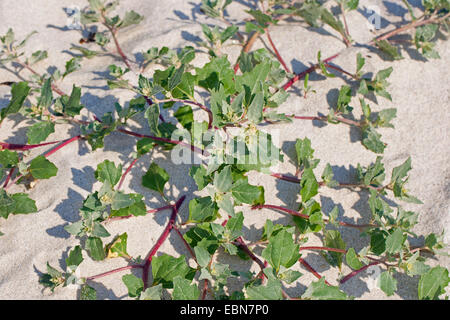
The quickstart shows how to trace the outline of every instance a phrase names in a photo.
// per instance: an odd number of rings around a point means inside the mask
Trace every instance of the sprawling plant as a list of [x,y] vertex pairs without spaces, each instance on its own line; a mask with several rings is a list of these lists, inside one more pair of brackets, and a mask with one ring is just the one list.
[[[11,214],[27,214],[39,211],[34,201],[24,192],[12,193],[17,184],[32,186],[39,180],[55,177],[59,169],[48,159],[56,152],[75,140],[86,141],[93,151],[104,148],[104,138],[114,131],[137,137],[136,149],[126,166],[107,160],[97,165],[95,176],[102,186],[86,197],[80,210],[80,220],[66,226],[65,230],[81,241],[68,254],[65,270],[57,270],[47,263],[47,271],[39,280],[40,284],[52,290],[72,284],[80,285],[80,299],[97,299],[97,293],[90,283],[106,276],[133,269],[141,270],[142,278],[130,273],[122,277],[130,297],[138,299],[161,299],[164,292],[174,299],[352,299],[336,285],[332,285],[302,258],[302,251],[317,250],[330,265],[339,269],[337,283],[342,284],[375,264],[383,268],[377,284],[390,297],[398,288],[396,273],[420,277],[417,289],[419,299],[436,299],[444,293],[450,279],[446,268],[426,264],[431,255],[445,254],[441,235],[423,235],[422,245],[413,247],[410,243],[419,238],[412,230],[418,221],[418,213],[402,209],[401,202],[422,203],[405,188],[412,162],[410,157],[390,172],[386,172],[381,155],[386,147],[377,129],[383,127],[392,128],[397,109],[379,109],[373,114],[366,98],[372,94],[391,101],[388,79],[394,68],[376,70],[371,77],[364,71],[365,59],[361,53],[356,54],[354,72],[346,71],[331,63],[333,59],[350,51],[344,50],[325,59],[317,52],[317,63],[300,73],[293,73],[283,59],[269,33],[271,26],[287,19],[304,23],[314,29],[325,24],[336,32],[348,48],[355,46],[345,18],[358,8],[358,0],[315,1],[261,0],[258,9],[248,10],[244,28],[230,22],[224,12],[232,0],[202,0],[202,12],[219,23],[214,26],[202,24],[204,41],[197,43],[201,50],[188,46],[178,50],[154,47],[142,53],[141,61],[130,59],[120,46],[117,34],[145,18],[132,10],[123,16],[113,15],[119,1],[89,0],[89,6],[81,12],[81,21],[86,37],[71,49],[79,54],[67,62],[64,69],[40,74],[33,67],[48,57],[45,50],[26,55],[23,48],[31,34],[20,42],[11,29],[1,38],[0,64],[17,63],[31,75],[23,81],[1,83],[11,87],[10,103],[0,112],[0,122],[19,112],[32,123],[27,130],[28,144],[0,143],[0,216],[6,219]],[[361,145],[377,155],[368,167],[357,165],[358,179],[351,183],[336,181],[331,163],[320,174],[316,169],[320,160],[314,157],[314,136],[295,140],[296,172],[283,174],[273,171],[273,167],[286,160],[267,129],[271,124],[302,120],[352,126],[361,131]],[[74,84],[70,93],[62,91],[58,85],[69,74],[78,70],[85,59],[97,58],[106,54],[118,56],[124,66],[110,65],[107,81],[110,90],[123,89],[132,91],[136,96],[125,106],[115,103],[115,111],[86,121],[78,118],[86,109],[80,102],[81,88]],[[434,47],[437,31],[445,32],[449,19],[450,2],[446,0],[423,0],[424,11],[418,17],[407,1],[401,1],[410,12],[411,22],[381,34],[364,45],[378,48],[383,58],[402,59],[400,47],[391,38],[399,34],[415,34],[405,44],[413,46],[427,59],[440,58]],[[186,194],[171,200],[166,193],[171,178],[164,168],[153,162],[141,177],[143,186],[167,203],[162,207],[153,209],[146,208],[145,195],[123,192],[122,186],[132,167],[155,149],[170,150],[172,162],[193,164],[188,172],[204,195],[190,199],[188,220],[180,222],[177,218]],[[298,115],[281,113],[278,109],[289,96],[288,89],[303,79],[302,99],[314,91],[308,83],[310,73],[320,73],[326,77],[334,77],[339,73],[357,83],[357,90],[348,85],[341,86],[336,104],[330,107],[328,115]],[[110,235],[106,222],[169,211],[169,221],[159,239],[144,257],[132,257],[127,251],[127,233],[117,234],[110,243],[102,240]],[[325,216],[317,199],[321,188],[348,188],[367,193],[371,215],[367,224],[353,224],[341,221],[338,206]],[[299,200],[293,209],[265,203],[264,187],[249,183],[248,175],[256,171],[298,186]],[[258,241],[248,244],[243,236],[244,207],[253,210],[275,210],[293,217],[290,224],[283,225],[267,220]],[[115,258],[125,259],[129,265],[97,275],[81,276],[77,270],[86,255],[96,261]],[[291,297],[283,290],[284,285],[302,281],[302,274],[292,269],[298,262],[317,278],[300,297]],[[195,265],[189,265],[185,256],[155,255],[171,232],[178,235]],[[244,272],[216,259],[218,252],[249,259],[259,265],[259,272]],[[347,246],[340,233],[344,228],[356,228],[368,245],[359,251]],[[68,123],[78,128],[80,134],[67,140],[45,142],[59,125]],[[139,133],[129,129],[129,119],[143,116],[148,120],[149,132]],[[233,65],[223,50],[238,43],[241,48],[239,58]],[[252,50],[253,43],[260,37],[266,37],[272,49]],[[33,158],[28,150],[54,144],[53,149]],[[310,234],[321,234],[323,246],[307,246]],[[243,290],[231,292],[228,286],[232,277],[242,282]],[[198,53],[208,55],[209,61],[201,67],[192,62]],[[362,111],[361,119],[354,118],[352,102],[356,96]],[[174,108],[174,119],[163,119],[161,108]],[[340,272],[344,263],[354,271],[347,274]],[[259,258],[251,248],[256,246],[264,248]],[[329,5],[338,5],[340,14],[333,14]]]

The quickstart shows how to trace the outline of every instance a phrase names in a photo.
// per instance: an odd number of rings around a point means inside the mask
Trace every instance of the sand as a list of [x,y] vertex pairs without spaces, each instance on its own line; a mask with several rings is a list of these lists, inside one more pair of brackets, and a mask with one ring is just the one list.
[[[387,173],[411,156],[413,165],[407,188],[424,202],[421,206],[404,205],[409,209],[420,211],[420,224],[413,230],[419,235],[446,230],[446,242],[450,243],[449,184],[450,169],[449,108],[449,43],[441,40],[436,46],[443,59],[426,61],[413,51],[402,52],[406,59],[398,61],[383,61],[377,53],[364,48],[351,48],[335,60],[336,64],[351,71],[355,70],[356,53],[361,52],[366,58],[366,71],[373,73],[392,65],[395,69],[389,79],[393,103],[379,97],[378,104],[370,103],[373,111],[396,106],[398,115],[394,122],[396,128],[380,130],[387,145],[384,155]],[[119,133],[113,133],[105,141],[105,148],[94,152],[83,142],[73,143],[50,157],[59,169],[57,177],[39,182],[29,193],[37,202],[39,212],[35,214],[11,216],[0,221],[0,229],[5,235],[0,238],[0,299],[76,299],[76,288],[59,288],[52,294],[42,290],[37,281],[47,262],[56,267],[64,267],[67,252],[80,242],[63,230],[64,226],[79,219],[79,209],[84,197],[100,187],[93,177],[96,165],[106,159],[127,164],[131,161],[136,139]],[[13,27],[19,39],[34,30],[40,32],[28,42],[27,51],[48,50],[49,58],[35,67],[40,73],[50,66],[62,69],[71,56],[68,49],[80,39],[79,31],[67,29],[68,18],[63,8],[86,5],[83,0],[2,0],[0,4],[0,35]],[[145,19],[140,25],[130,27],[118,36],[123,48],[131,57],[153,46],[179,48],[190,45],[201,36],[201,23],[216,23],[199,12],[199,1],[163,0],[143,1],[123,0],[119,12],[132,9],[144,15]],[[295,138],[309,137],[320,163],[316,172],[320,174],[327,162],[332,165],[338,180],[348,182],[354,180],[356,164],[369,165],[377,156],[361,146],[357,132],[344,125],[320,126],[314,122],[298,120],[290,124],[273,125],[271,130],[281,130],[279,145],[285,154],[292,157]],[[271,34],[282,55],[296,73],[315,62],[318,49],[325,57],[346,48],[330,29],[313,32],[296,23],[281,25],[271,28]],[[108,91],[103,77],[110,63],[123,64],[110,56],[82,61],[83,69],[67,77],[60,86],[68,92],[75,83],[83,89],[82,101],[89,111],[82,116],[89,117],[113,110],[114,102],[125,103],[134,96],[123,90]],[[176,166],[166,160],[168,153],[156,153],[139,161],[125,181],[124,191],[143,193],[149,209],[162,206],[162,199],[140,186],[141,177],[153,159],[171,174],[169,198],[173,200],[184,193],[189,201],[197,194],[195,182],[187,175],[189,165]],[[166,212],[110,223],[107,227],[111,235],[128,232],[128,251],[133,256],[145,256],[167,223],[170,213]],[[310,84],[318,92],[305,99],[298,96],[300,91],[294,88],[288,101],[282,107],[282,111],[305,115],[326,114],[329,107],[336,99],[336,89],[346,82],[341,76],[323,81],[323,76],[312,75]],[[351,35],[360,43],[368,42],[373,36],[367,25],[367,12],[363,9],[375,4],[381,9],[381,27],[389,29],[409,18],[406,10],[396,1],[373,1],[361,1],[361,10],[348,15]],[[343,189],[335,190],[324,188],[318,198],[327,214],[336,204],[340,209],[343,220],[349,222],[366,222],[370,211],[367,204],[368,192]],[[257,173],[251,175],[250,182],[264,186],[267,203],[295,208],[299,189],[294,185]],[[244,239],[254,241],[260,237],[265,220],[270,219],[277,223],[289,223],[292,218],[269,210],[255,211],[245,210]],[[340,287],[358,299],[386,299],[385,295],[373,285],[370,275],[373,271],[363,273]],[[100,299],[123,299],[127,291],[121,280],[122,274],[115,274],[93,283]],[[5,121],[0,131],[0,141],[26,144],[26,121],[19,115]],[[82,276],[94,275],[127,264],[122,259],[113,259],[94,264],[86,255],[80,270]],[[334,285],[339,272],[330,268],[317,252],[304,253],[303,257]],[[417,299],[415,288],[418,279],[397,275],[399,291],[390,299]],[[177,256],[189,254],[174,233],[159,251]],[[305,275],[299,281],[285,290],[291,295],[300,295],[314,278],[298,264],[294,267]],[[367,238],[361,238],[356,230],[343,230],[344,240],[357,251],[367,245]],[[219,253],[219,261],[228,263],[236,270],[257,270],[257,265]],[[232,19],[245,18],[243,11],[254,2],[236,1],[228,9]],[[64,139],[79,133],[69,125],[61,125],[48,141]],[[8,104],[9,88],[0,85],[0,108]],[[144,117],[133,123],[133,130],[149,133]],[[0,81],[14,81],[19,79],[6,69],[0,69]],[[279,169],[284,173],[294,173],[294,165],[287,160]],[[441,257],[430,262],[449,267],[449,259]],[[235,47],[227,49],[233,63],[239,52]],[[187,200],[181,208],[180,219],[187,219]],[[200,54],[195,63],[201,66],[206,60],[206,55]],[[311,235],[309,243],[320,244],[320,238]],[[231,280],[231,289],[240,290],[239,282]],[[267,45],[267,40],[255,43],[255,49]],[[33,151],[32,156],[44,152],[46,148]],[[170,120],[172,112],[165,111],[164,115]],[[343,266],[343,273],[348,273],[350,268]],[[13,191],[20,191],[22,187],[14,187]]]

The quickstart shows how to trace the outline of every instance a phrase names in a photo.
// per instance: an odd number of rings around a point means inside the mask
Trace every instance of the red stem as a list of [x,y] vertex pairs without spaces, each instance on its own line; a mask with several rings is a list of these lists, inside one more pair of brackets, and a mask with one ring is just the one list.
[[179,236],[182,241],[189,252],[193,259],[197,262],[196,256],[194,252],[191,247],[184,238],[177,226],[174,225],[173,228]]
[[343,278],[340,281],[341,284],[345,283],[347,281],[361,272],[365,270],[371,266],[376,265],[381,263],[381,261],[375,261],[357,270],[353,271]]
[[135,158],[130,164],[126,170],[123,174],[120,180],[118,185],[117,190],[121,190],[119,189],[121,188],[126,176],[130,171],[135,164],[137,162],[139,158]]
[[[283,84],[283,89],[286,90],[292,86],[295,82],[302,79],[306,74],[311,73],[317,68],[320,66],[317,64],[315,64],[301,73],[297,74],[284,85]],[[338,53],[334,55],[329,57],[322,61],[324,63],[328,62],[334,59],[339,56],[340,53]]]
[[185,198],[185,196],[181,196],[174,206],[172,206],[172,213],[170,217],[169,221],[166,227],[156,243],[149,253],[147,258],[143,267],[143,276],[142,274],[144,285],[144,291],[148,286],[148,282],[149,270],[151,263],[153,257],[167,238],[174,226],[176,217],[179,209]]
[[[267,204],[263,204],[265,205],[258,205],[252,206],[252,210],[260,209],[265,208],[282,211],[283,212],[306,219],[307,219],[311,218],[309,216],[293,210],[279,206]],[[342,222],[338,222],[339,225],[346,227],[356,228],[360,230],[363,229],[373,227],[378,227],[378,225],[372,224],[367,224],[359,225]],[[328,222],[330,220],[328,219],[323,219],[324,222]]]
[[345,74],[352,78],[354,78],[356,77],[352,74],[338,67],[325,63],[324,65],[329,68],[340,72]]
[[[135,217],[134,215],[129,215],[127,216],[122,216],[112,217],[108,218],[105,222],[109,222],[113,221],[122,220],[130,218]],[[168,205],[159,208],[147,210],[147,213],[156,213],[167,209],[172,208],[172,205]]]
[[52,142],[48,142],[40,144],[34,144],[30,145],[24,144],[13,144],[2,142],[0,142],[0,150],[5,149],[12,150],[16,150],[21,151],[30,150],[39,147],[54,144],[60,143],[62,141],[54,141]]
[[44,152],[44,157],[48,157],[65,146],[75,141],[80,139],[81,137],[81,135],[80,135],[73,137],[65,141],[56,147],[49,151],[45,153]]
[[118,52],[128,69],[132,70],[132,68],[129,62],[129,60],[121,48],[121,47],[116,36],[116,30],[111,27],[107,24],[105,22],[105,26],[108,28],[112,35],[116,48]]
[[302,214],[299,212],[289,209],[279,206],[267,204],[263,204],[265,205],[256,205],[252,207],[253,210],[265,208],[282,211],[291,215],[297,216],[305,219],[309,219],[309,216],[305,214]]
[[328,247],[312,246],[304,246],[306,247],[301,247],[300,246],[299,251],[306,250],[316,250],[329,251],[341,253],[347,253],[347,250],[343,249],[340,249]]
[[243,240],[242,237],[240,237],[235,240],[234,244],[240,248],[255,262],[256,262],[260,267],[262,271],[265,267],[265,264],[257,257],[253,254],[253,253],[248,247]]
[[268,40],[277,58],[287,73],[291,73],[290,69],[289,68],[281,56],[274,43],[273,42],[269,32],[268,28],[265,29]]
[[147,135],[141,134],[127,130],[123,128],[118,128],[117,131],[130,135],[137,137],[144,138],[149,138],[153,140],[168,143],[181,145],[189,148],[193,151],[206,156],[209,156],[209,153],[205,150],[203,150],[197,147],[182,141],[178,141],[172,140],[166,138]]
[[[315,276],[319,279],[323,278],[322,277],[311,265],[304,260],[305,259],[300,258],[298,261],[303,265]],[[330,286],[332,285],[326,280],[325,279],[325,283]]]
[[204,282],[202,292],[201,300],[205,300],[208,288],[208,280],[206,279],[204,279]]
[[15,167],[11,168],[11,169],[3,185],[3,188],[6,188],[14,172],[16,167]]
[[86,278],[86,280],[92,280],[106,276],[116,273],[126,270],[134,269],[139,268],[143,268],[143,266],[141,265],[130,265],[128,266],[127,266],[119,268],[102,273],[97,275],[91,276]]

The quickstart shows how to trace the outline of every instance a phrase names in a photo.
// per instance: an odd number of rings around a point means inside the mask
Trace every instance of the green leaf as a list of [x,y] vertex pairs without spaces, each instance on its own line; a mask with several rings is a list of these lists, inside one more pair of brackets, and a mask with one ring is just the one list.
[[211,178],[207,175],[206,169],[202,166],[192,166],[190,169],[189,173],[196,183],[198,187],[198,190],[201,190],[205,187],[211,182]]
[[160,283],[159,285],[153,286],[149,288],[148,288],[143,292],[142,292],[140,297],[139,300],[161,300],[162,292],[163,287],[162,286]]
[[222,32],[220,36],[220,40],[222,44],[227,40],[233,36],[239,29],[237,26],[232,26],[228,27]]
[[197,286],[196,284],[191,285],[191,280],[183,279],[182,277],[178,276],[173,279],[173,283],[174,289],[172,295],[173,300],[198,300],[200,295],[200,291]]
[[126,232],[122,234],[115,237],[115,238],[110,244],[106,246],[107,258],[114,258],[119,257],[130,258],[130,257],[127,251],[127,234]]
[[81,288],[80,295],[80,299],[83,300],[96,300],[97,298],[97,294],[95,289],[86,284],[84,284]]
[[396,117],[397,109],[395,108],[387,108],[389,109],[384,109],[379,112],[377,118],[375,122],[375,125],[381,127],[385,127],[394,128],[394,126],[389,122]]
[[[117,210],[112,210],[111,212],[111,216],[113,217],[134,215],[135,216],[143,216],[147,214],[147,211],[146,206],[143,200],[143,196],[139,194],[127,194],[127,198],[124,198],[127,202],[123,204],[127,204],[126,205],[130,203],[132,203],[131,204],[125,207],[121,208]],[[116,202],[115,207],[117,204]]]
[[370,244],[370,249],[374,254],[379,256],[385,252],[386,250],[386,236],[385,232],[376,230],[371,233]]
[[73,250],[69,252],[68,258],[66,258],[66,266],[71,268],[70,269],[73,271],[80,265],[83,260],[82,252],[81,247],[77,245],[78,246],[75,246]]
[[157,164],[153,162],[146,173],[142,178],[142,185],[145,187],[158,192],[163,195],[165,185],[169,180],[169,176],[167,172],[162,168],[157,165]]
[[412,169],[411,164],[411,157],[408,157],[408,158],[404,163],[399,166],[394,168],[392,172],[391,183],[395,183],[397,181],[402,179],[407,176],[407,173]]
[[365,63],[365,58],[362,57],[361,53],[358,53],[357,56],[357,64],[356,73],[358,74],[362,69]]
[[381,136],[379,133],[377,133],[373,127],[370,126],[365,129],[364,128],[362,139],[362,144],[368,149],[376,153],[383,153],[385,148],[385,143],[384,143],[380,140]]
[[158,104],[154,104],[149,106],[145,113],[145,117],[148,119],[148,123],[151,131],[153,133],[157,136],[161,136],[161,134],[158,127],[159,121],[160,110]]
[[348,85],[343,85],[340,90],[339,92],[336,110],[338,112],[347,113],[347,108],[351,100],[351,89]]
[[47,58],[48,56],[48,55],[47,51],[43,50],[39,50],[35,52],[34,52],[28,60],[27,58],[27,64],[31,66]]
[[103,247],[103,244],[101,239],[97,237],[88,237],[88,238],[85,245],[90,254],[92,259],[96,261],[100,261],[105,259],[105,251]]
[[247,116],[249,121],[250,121],[255,124],[259,124],[263,119],[264,96],[264,94],[262,93],[256,93],[255,97],[253,98],[252,102],[248,108]]
[[1,110],[0,112],[1,118],[0,116],[0,121],[3,121],[8,115],[18,113],[28,95],[31,88],[29,87],[27,82],[19,82],[13,84],[11,90],[11,99],[7,107]]
[[390,272],[386,271],[381,273],[378,280],[378,284],[381,290],[388,296],[392,296],[397,289],[397,280],[392,276]]
[[249,300],[282,300],[283,298],[282,292],[281,281],[272,279],[268,280],[266,285],[253,285],[246,288],[246,295]]
[[188,130],[191,130],[193,121],[194,121],[193,112],[191,107],[189,106],[181,106],[174,114],[174,115],[178,121],[182,126]]
[[41,94],[39,100],[38,106],[43,108],[46,109],[52,104],[53,99],[51,82],[51,78],[48,78],[44,83],[44,84],[41,89]]
[[95,177],[98,181],[103,182],[108,181],[113,188],[118,182],[119,182],[122,175],[122,165],[116,166],[114,162],[107,160],[106,160],[101,163],[97,165],[97,169],[95,172]]
[[325,283],[325,278],[322,278],[317,281],[310,284],[306,291],[302,296],[303,299],[322,300],[345,300],[348,298],[346,294],[337,287],[335,286],[330,286]]
[[190,273],[191,269],[187,264],[185,260],[185,256],[183,254],[178,258],[165,254],[160,255],[162,256],[152,258],[151,266],[152,264],[153,285],[160,284],[161,282],[164,288],[172,288],[174,278],[178,276],[184,278]]
[[375,79],[377,82],[381,82],[389,77],[390,75],[393,71],[393,67],[391,67],[381,70],[376,74]]
[[212,221],[216,219],[218,215],[218,208],[216,203],[212,201],[211,197],[207,197],[197,198],[192,199],[189,203],[189,215],[188,222],[203,222]]
[[37,144],[43,141],[45,141],[50,134],[55,132],[54,127],[55,129],[55,125],[53,122],[49,122],[45,121],[47,122],[41,122],[37,123],[30,127],[29,126],[27,131],[28,143],[31,144]]
[[279,275],[279,279],[289,284],[293,283],[295,281],[303,275],[303,274],[297,271],[291,270],[287,270],[283,272],[280,272]]
[[231,67],[230,63],[225,55],[224,56],[212,58],[210,62],[206,64],[201,68],[196,68],[196,73],[198,77],[198,84],[202,87],[209,90],[213,89],[218,90],[221,84],[222,84],[226,94],[230,94],[234,93],[235,89],[234,77],[235,77],[233,69]]
[[132,10],[127,12],[126,12],[124,17],[122,21],[119,23],[117,27],[119,28],[123,28],[127,27],[131,25],[138,24],[145,18],[134,11]]
[[181,83],[182,79],[182,74],[183,76],[185,66],[183,65],[178,69],[177,69],[169,79],[168,86],[168,90],[171,91]]
[[14,200],[8,195],[4,189],[0,189],[0,216],[1,216],[6,219],[9,215],[11,213],[14,211]]
[[225,166],[220,172],[216,172],[214,176],[214,185],[216,189],[220,192],[226,192],[230,190],[232,186],[233,181],[231,173],[231,166]]
[[307,138],[306,137],[302,140],[303,139],[297,139],[296,142],[295,146],[297,157],[298,166],[299,168],[303,165],[306,168],[312,167],[313,168],[315,167],[313,159],[313,155],[314,151],[311,147],[311,141]]
[[73,85],[72,91],[70,96],[68,100],[67,99],[63,99],[61,100],[63,105],[63,113],[64,113],[69,116],[74,116],[79,115],[81,110],[84,107],[80,104],[81,92],[81,88],[77,87]]
[[239,203],[244,203],[252,205],[260,204],[264,203],[264,190],[262,186],[255,186],[248,184],[247,180],[243,179],[240,179],[233,184],[231,191],[234,199]]
[[239,212],[229,219],[226,225],[226,228],[230,234],[230,239],[228,240],[233,240],[242,235],[242,232],[244,217],[242,212]]
[[358,163],[358,175],[360,180],[366,185],[382,185],[385,178],[385,169],[383,163],[381,162],[382,158],[381,156],[377,156],[376,161],[375,163],[369,166],[364,170]]
[[363,265],[361,261],[359,259],[356,253],[354,248],[349,248],[346,254],[346,261],[349,266],[350,267],[355,270],[357,270],[363,267]]
[[300,257],[299,250],[299,245],[295,244],[292,237],[292,234],[284,230],[282,230],[274,236],[270,238],[269,243],[262,253],[262,257],[266,259],[271,265],[275,270],[277,274],[281,266],[288,268],[295,264]]
[[135,203],[134,199],[132,198],[130,194],[123,194],[125,193],[119,191],[115,191],[113,194],[112,198],[111,207],[112,210],[117,210],[129,207]]
[[376,46],[394,60],[399,60],[403,59],[403,58],[398,49],[398,48],[392,45],[386,40],[382,40],[380,41],[375,41]]
[[14,208],[12,212],[14,214],[27,214],[37,212],[37,208],[34,200],[30,199],[27,193],[17,193],[11,195],[11,198],[14,202]]
[[81,68],[80,61],[81,59],[78,57],[74,57],[66,62],[65,67],[65,72],[64,72],[62,77],[64,78],[71,73],[72,73],[80,69]]
[[[336,230],[326,230],[324,233],[324,245],[327,247],[345,250],[346,249],[346,245],[341,236],[340,232]],[[333,266],[337,266],[341,268],[343,257],[344,254],[339,252],[333,252],[329,251],[329,252],[324,253],[324,256],[329,263]]]
[[30,163],[29,170],[29,171],[34,178],[37,179],[48,179],[51,177],[56,176],[58,169],[56,166],[42,155],[35,157]]
[[9,149],[4,149],[6,150],[0,150],[0,164],[5,168],[11,168],[15,166],[19,163],[19,158],[17,152],[8,150]]
[[349,10],[349,11],[357,9],[359,2],[359,0],[343,0],[344,4],[344,6],[345,10]]
[[196,258],[198,263],[202,268],[206,268],[210,262],[211,256],[207,250],[204,247],[198,246],[194,248]]
[[322,10],[320,18],[323,22],[331,27],[343,35],[345,34],[345,31],[343,26],[341,22],[335,18],[331,12],[324,8],[322,8]]
[[127,274],[122,277],[122,280],[126,286],[128,290],[128,293],[130,297],[138,297],[143,290],[144,288],[144,284],[141,278],[139,278],[132,274]]
[[137,141],[137,152],[139,156],[141,156],[151,151],[153,148],[155,144],[154,140],[153,140],[149,138],[143,138]]
[[386,252],[393,254],[400,252],[402,246],[405,239],[403,235],[403,231],[401,229],[397,229],[387,237],[386,242]]
[[335,180],[334,179],[334,174],[331,166],[328,162],[321,176],[326,186],[331,187],[335,187],[339,185],[339,183]]
[[450,281],[449,274],[447,269],[443,267],[438,266],[431,269],[420,278],[418,288],[418,293],[419,299],[424,300],[437,300],[441,294],[445,293],[445,289]]
[[307,168],[309,169],[305,169],[302,175],[300,183],[301,187],[301,189],[300,193],[302,198],[302,202],[306,202],[313,197],[318,194],[318,191],[319,185],[311,168]]

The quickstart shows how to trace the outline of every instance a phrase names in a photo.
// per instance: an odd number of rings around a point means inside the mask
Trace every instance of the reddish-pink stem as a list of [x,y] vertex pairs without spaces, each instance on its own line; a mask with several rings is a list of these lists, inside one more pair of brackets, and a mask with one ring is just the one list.
[[202,154],[209,157],[209,153],[205,150],[203,150],[195,146],[182,141],[178,141],[172,140],[166,138],[147,135],[141,134],[127,130],[123,128],[118,128],[117,131],[130,135],[137,137],[144,138],[149,138],[153,140],[168,143],[181,145],[189,148],[193,151],[197,153]]
[[[317,68],[319,67],[319,64],[316,64],[314,65],[300,73],[297,74],[291,79],[283,86],[283,89],[286,90],[292,86],[295,82],[302,79],[306,74],[311,73]],[[324,63],[331,61],[337,57],[338,57],[340,53],[338,53],[334,55],[329,57],[322,61]]]
[[176,203],[172,208],[172,213],[168,223],[158,240],[149,253],[146,259],[145,263],[143,267],[143,276],[142,274],[144,285],[145,290],[148,286],[148,282],[149,270],[151,263],[153,257],[167,238],[173,228],[179,208],[183,202],[186,196],[182,196]]
[[[282,211],[283,212],[306,219],[307,219],[311,218],[309,216],[293,210],[279,206],[267,204],[263,204],[265,205],[258,205],[252,206],[253,210],[265,208]],[[356,228],[360,230],[367,228],[374,227],[378,227],[378,225],[372,224],[364,224],[360,225],[352,224],[341,221],[337,223],[342,226],[347,227]],[[323,219],[324,222],[328,222],[330,220],[328,219]]]
[[283,212],[306,219],[309,219],[309,216],[305,214],[301,214],[301,213],[290,209],[279,206],[267,204],[263,204],[265,205],[256,205],[252,207],[253,210],[265,208],[282,211]]
[[341,253],[345,253],[344,254],[348,251],[344,249],[340,249],[328,247],[312,246],[304,246],[306,247],[301,247],[300,246],[299,251],[306,250],[314,250],[329,251]]
[[191,247],[184,238],[177,226],[174,225],[173,228],[175,230],[179,237],[182,241],[192,257],[195,261],[197,261],[196,256],[194,252]]
[[[305,259],[300,258],[298,261],[308,269],[313,275],[319,279],[323,278],[322,277],[311,265],[304,260]],[[326,281],[328,280],[325,280],[325,283],[330,286],[332,285]]]
[[356,77],[352,74],[338,67],[325,63],[324,65],[329,68],[337,71],[347,75],[352,78],[354,78]]
[[270,35],[268,28],[265,29],[268,40],[277,58],[287,73],[291,73],[290,69],[289,68],[281,56],[274,43]]
[[16,167],[15,167],[11,168],[11,169],[3,185],[3,188],[6,188],[14,172]]
[[28,145],[26,144],[13,144],[2,142],[0,142],[0,151],[1,149],[16,150],[21,151],[30,150],[39,147],[54,144],[60,143],[62,141],[60,140],[61,141],[45,142],[47,143],[37,144]]
[[[45,153],[44,152],[44,157],[48,157],[66,145],[81,138],[81,136],[75,136],[65,141],[53,149]],[[23,175],[21,174],[17,175],[14,180],[9,184],[5,186],[4,185],[4,190],[8,189],[8,188],[16,183],[19,179],[23,177]]]
[[[133,215],[129,215],[127,216],[122,216],[112,217],[108,218],[105,222],[109,222],[113,221],[129,219],[129,218],[136,217]],[[168,205],[159,208],[147,210],[147,213],[155,213],[168,209],[172,208],[172,205]]]
[[131,265],[127,266],[119,268],[102,273],[97,275],[91,276],[86,278],[86,280],[92,280],[110,275],[116,273],[123,271],[132,269],[143,268],[143,266],[141,265]]
[[120,190],[125,179],[127,174],[129,173],[132,168],[138,160],[140,158],[135,158],[130,164],[126,170],[123,174],[119,182],[117,189]]
[[81,135],[79,135],[74,137],[73,137],[65,141],[56,147],[49,151],[45,153],[44,154],[45,157],[48,157],[65,146],[71,143],[72,142],[79,140],[81,137]]
[[340,281],[341,284],[345,283],[347,281],[361,272],[365,270],[371,266],[380,264],[382,262],[380,261],[375,261],[357,270],[353,271],[343,278]]
[[255,262],[260,266],[260,267],[262,271],[265,267],[264,263],[257,257],[253,254],[253,253],[248,247],[243,240],[242,237],[240,237],[235,240],[234,244],[242,250]]

